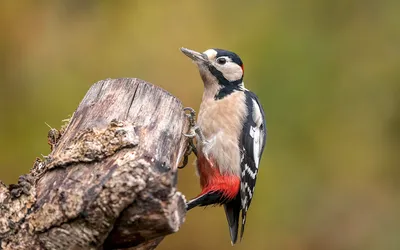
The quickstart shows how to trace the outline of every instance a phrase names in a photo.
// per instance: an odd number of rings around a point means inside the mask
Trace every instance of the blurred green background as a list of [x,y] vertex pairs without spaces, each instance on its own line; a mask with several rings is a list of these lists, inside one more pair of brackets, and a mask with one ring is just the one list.
[[[61,121],[71,115],[90,86],[96,81],[107,78],[136,77],[149,81],[166,89],[183,101],[185,106],[199,107],[203,87],[196,68],[177,48],[183,46],[202,51],[214,47],[227,49],[237,52],[245,62],[245,86],[257,93],[267,114],[269,136],[243,241],[233,249],[310,250],[400,250],[400,1],[345,0],[327,1],[314,0],[294,1],[281,0],[225,1],[98,1],[91,0],[6,1],[0,2],[0,179],[8,184],[16,182],[19,175],[28,172],[36,156],[49,154],[46,136],[49,129],[45,122],[54,127],[60,127]],[[232,249],[223,208],[192,209],[179,232],[166,238],[158,249]],[[200,193],[194,168],[188,167],[179,173],[179,189],[190,198]]]

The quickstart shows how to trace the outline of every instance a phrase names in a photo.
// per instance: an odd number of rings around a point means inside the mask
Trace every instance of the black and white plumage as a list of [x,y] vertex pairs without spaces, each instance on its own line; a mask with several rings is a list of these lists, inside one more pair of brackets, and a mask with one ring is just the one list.
[[202,191],[200,195],[187,203],[188,209],[198,206],[205,206],[213,204],[223,204],[229,226],[230,235],[232,244],[236,243],[239,230],[239,220],[241,227],[240,239],[243,235],[246,221],[246,216],[253,197],[260,161],[266,142],[266,124],[264,111],[256,95],[245,88],[243,83],[244,69],[242,61],[236,53],[219,49],[210,49],[202,53],[183,48],[182,52],[193,60],[197,65],[204,84],[204,91],[197,122],[202,135],[197,137],[198,141],[197,145],[198,155],[197,165]]
[[266,123],[264,111],[258,100],[257,96],[253,93],[249,91],[245,91],[246,97],[246,102],[248,110],[247,117],[244,123],[240,141],[240,145],[242,146],[241,155],[241,184],[240,188],[241,206],[242,217],[241,238],[243,236],[247,212],[253,197],[260,160],[265,146],[267,133],[266,128]]
[[230,228],[230,232],[233,242],[237,239],[237,235],[239,231],[239,218],[241,212],[241,226],[240,239],[242,239],[246,222],[246,216],[252,200],[254,193],[260,160],[265,146],[267,133],[265,115],[264,111],[258,100],[257,96],[252,92],[244,89],[243,91],[246,97],[247,114],[244,121],[239,141],[240,155],[240,159],[241,177],[240,190],[236,198],[230,202],[224,204],[225,211]]

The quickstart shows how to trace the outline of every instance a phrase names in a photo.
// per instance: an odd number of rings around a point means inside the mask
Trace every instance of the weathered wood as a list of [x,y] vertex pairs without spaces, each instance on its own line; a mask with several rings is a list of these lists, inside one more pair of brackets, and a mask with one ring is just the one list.
[[108,79],[97,83],[92,86],[78,107],[65,130],[58,133],[52,130],[48,137],[53,149],[45,161],[36,160],[30,174],[21,177],[19,183],[8,188],[0,182],[0,246],[5,249],[113,249],[133,247],[140,249],[154,249],[165,235],[176,232],[183,221],[186,213],[184,196],[176,190],[177,168],[187,144],[186,139],[182,134],[187,131],[187,120],[180,102],[166,91],[138,79]]

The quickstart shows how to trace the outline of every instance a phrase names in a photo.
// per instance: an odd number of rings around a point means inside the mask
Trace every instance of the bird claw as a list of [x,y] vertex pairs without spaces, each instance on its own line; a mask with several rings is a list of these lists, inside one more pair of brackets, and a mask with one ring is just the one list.
[[[181,166],[177,167],[180,169],[184,168],[187,165],[188,161],[188,156],[193,152],[196,156],[197,158],[197,150],[194,144],[193,140],[196,136],[196,130],[200,128],[196,125],[195,118],[196,113],[194,109],[189,107],[185,107],[183,110],[185,111],[185,115],[186,115],[189,121],[189,133],[183,133],[184,136],[188,138],[189,142],[189,143],[185,151],[184,158]],[[190,111],[187,114],[186,111]]]
[[[190,127],[194,127],[196,125],[195,120],[196,113],[194,109],[190,107],[185,107],[183,110],[185,111],[186,115],[188,118]],[[186,113],[186,111],[189,111],[189,113]]]
[[200,129],[199,128],[196,124],[195,126],[191,127],[188,134],[183,133],[185,134],[183,134],[184,136],[190,138],[188,139],[192,139],[195,138],[197,134],[196,131]]
[[[196,129],[198,129],[198,127],[196,124],[195,119],[196,113],[194,109],[189,107],[185,107],[183,110],[185,111],[185,115],[187,116],[189,123],[189,133],[183,133],[184,136],[190,138],[188,139],[193,139],[196,135]],[[189,111],[189,113],[186,113],[186,111]]]
[[[187,106],[184,110],[184,111],[188,111],[190,112],[185,114],[188,118],[189,122],[189,132],[187,133],[183,133],[184,136],[188,138],[189,142],[189,143],[185,152],[184,156],[183,165],[177,168],[181,169],[185,167],[187,165],[188,157],[192,151],[197,157],[197,150],[194,144],[193,140],[195,136],[198,141],[203,147],[206,146],[206,148],[210,147],[214,144],[215,138],[214,139],[210,141],[206,140],[199,126],[196,124],[195,119],[195,112],[192,108],[188,107]],[[207,149],[205,156],[207,161],[212,165],[212,164],[208,157],[208,151]]]
[[184,158],[181,166],[178,166],[178,169],[183,169],[187,164],[188,163],[188,159],[189,155],[193,152],[196,156],[197,158],[197,151],[192,142],[192,140],[190,140],[189,144],[188,144],[184,154]]

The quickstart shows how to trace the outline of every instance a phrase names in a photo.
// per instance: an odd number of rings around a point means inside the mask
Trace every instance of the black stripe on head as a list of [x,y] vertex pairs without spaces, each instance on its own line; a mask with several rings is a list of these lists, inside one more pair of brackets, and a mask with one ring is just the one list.
[[236,53],[229,51],[221,49],[218,49],[214,48],[214,49],[217,53],[216,58],[223,56],[226,56],[232,59],[232,61],[239,65],[241,67],[243,67],[243,63],[239,56]]
[[[230,81],[225,78],[222,72],[221,72],[211,65],[209,65],[209,70],[213,76],[215,76],[222,87],[219,92],[215,95],[215,99],[218,100],[223,98],[228,95],[232,94],[235,91],[240,91],[241,89],[241,85],[243,81],[243,75],[242,78],[235,81]],[[243,65],[242,61],[238,55],[236,53],[225,50],[219,49],[215,49],[214,47],[214,49],[217,53],[216,58],[223,56],[229,57],[232,61],[233,62],[237,64],[243,69]]]
[[222,87],[229,86],[236,86],[240,85],[243,81],[243,76],[242,78],[235,81],[230,81],[226,79],[221,71],[220,71],[210,64],[209,67],[209,71],[210,71],[212,75],[216,77],[220,85],[224,86]]
[[235,91],[240,91],[241,89],[241,85],[243,81],[243,78],[231,82],[226,79],[221,72],[211,65],[209,65],[209,70],[213,76],[214,75],[217,79],[218,81],[221,86],[221,88],[218,92],[214,97],[216,100],[221,99],[228,95],[233,93]]

